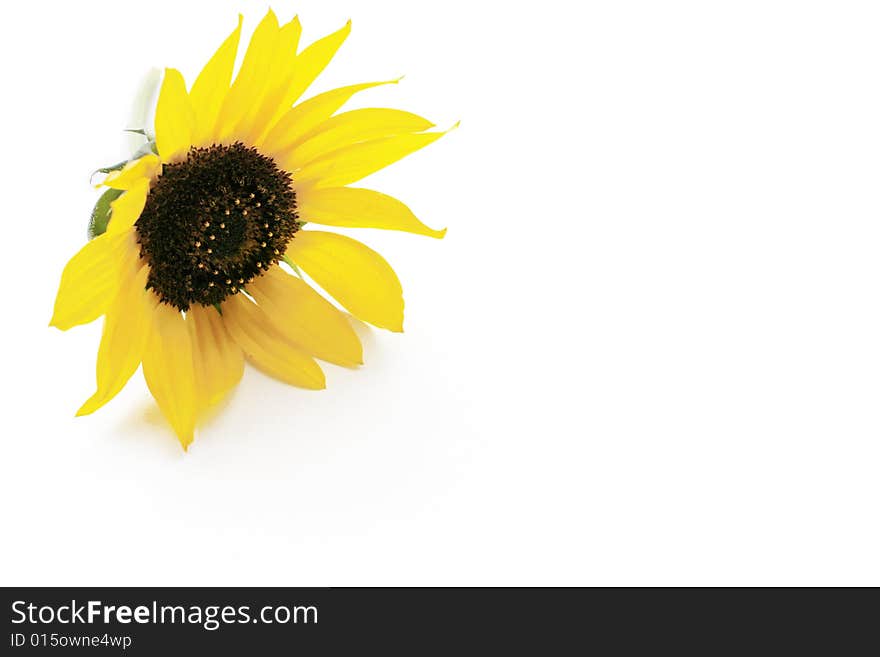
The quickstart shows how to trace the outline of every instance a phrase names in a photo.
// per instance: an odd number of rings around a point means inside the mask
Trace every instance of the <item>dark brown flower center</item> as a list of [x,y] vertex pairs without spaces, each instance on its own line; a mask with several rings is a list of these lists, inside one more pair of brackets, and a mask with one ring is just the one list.
[[283,256],[288,243],[299,228],[296,199],[290,174],[278,168],[274,160],[240,143],[191,149],[183,161],[166,165],[150,191],[146,204],[136,226],[142,256],[151,265],[147,285],[165,302],[185,311],[193,304],[209,305],[219,303],[260,275]]

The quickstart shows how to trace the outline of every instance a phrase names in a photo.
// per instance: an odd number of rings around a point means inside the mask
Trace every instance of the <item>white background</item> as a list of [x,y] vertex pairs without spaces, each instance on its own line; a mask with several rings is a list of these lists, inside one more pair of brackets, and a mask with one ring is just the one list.
[[87,183],[91,170],[124,157],[132,99],[150,67],[178,66],[190,81],[244,11],[248,33],[267,9],[263,2],[145,2],[19,2],[6,9],[0,44],[3,65],[2,136],[3,425],[0,464],[0,583],[9,585],[676,584],[880,584],[880,310],[880,11],[873,2],[446,2],[436,6],[413,2],[276,1],[274,8],[285,21],[299,11],[308,43],[353,19],[353,33],[312,91],[406,74],[402,84],[365,92],[357,104],[402,107],[462,128],[368,181],[370,186],[400,196],[432,227],[450,227],[445,241],[367,230],[358,235],[393,263],[405,285],[406,333],[365,332],[366,366],[355,372],[327,365],[328,389],[318,393],[289,388],[249,368],[239,389],[184,454],[137,376],[116,400],[92,417],[73,419],[74,411],[92,392],[100,322],[63,333],[47,327],[61,269],[82,243],[95,192]]

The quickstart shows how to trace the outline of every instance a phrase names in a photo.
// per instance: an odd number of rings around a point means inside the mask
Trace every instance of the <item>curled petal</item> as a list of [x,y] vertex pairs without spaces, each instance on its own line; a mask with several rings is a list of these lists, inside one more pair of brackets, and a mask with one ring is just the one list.
[[77,416],[90,414],[102,407],[120,392],[137,369],[141,362],[149,333],[152,316],[158,302],[157,296],[145,289],[149,268],[145,265],[140,265],[134,257],[130,267],[132,273],[126,276],[116,300],[106,316],[96,364],[96,391],[77,412]]
[[357,181],[432,143],[446,133],[440,132],[433,133],[403,134],[359,143],[333,151],[306,164],[294,175],[299,185],[320,187],[343,186]]
[[50,325],[65,330],[77,325],[89,323],[107,312],[119,289],[120,283],[120,268],[126,254],[136,248],[133,231],[120,233],[105,233],[88,242],[67,264],[63,270]]
[[255,143],[271,155],[276,155],[304,140],[321,124],[340,108],[357,92],[387,84],[396,84],[400,80],[388,80],[379,82],[357,84],[331,90],[315,96],[286,111],[265,136],[258,139]]
[[345,187],[330,187],[306,190],[298,196],[299,216],[311,223],[350,228],[372,228],[403,231],[436,238],[445,237],[446,229],[434,230],[422,223],[405,204],[390,196],[368,189]]
[[149,181],[155,177],[159,173],[161,165],[157,155],[150,153],[129,162],[120,170],[109,174],[101,184],[105,186],[120,190],[129,190],[135,185],[139,184],[145,179]]
[[228,333],[219,314],[214,307],[191,306],[185,321],[191,332],[198,407],[202,410],[220,401],[240,380],[243,374],[244,358],[242,351]]
[[340,365],[350,367],[362,364],[362,348],[359,340],[351,325],[344,315],[300,278],[288,274],[276,265],[263,276],[253,281],[248,290],[273,324],[293,342],[315,357]]
[[249,360],[266,373],[289,384],[310,389],[323,389],[325,385],[325,376],[315,360],[285,338],[269,320],[263,311],[241,294],[237,294],[227,299],[222,306],[224,323],[230,334],[247,356]]
[[111,203],[111,216],[106,231],[111,234],[117,234],[131,229],[143,211],[149,191],[149,179],[143,178],[133,184],[131,188]]
[[162,163],[171,162],[185,155],[192,143],[195,121],[191,103],[186,90],[185,82],[180,72],[169,67],[165,72],[156,107],[155,125],[156,144]]
[[394,271],[381,255],[356,240],[338,234],[304,229],[295,235],[287,252],[289,257],[342,305],[358,318],[379,327],[398,332],[402,331],[404,303],[401,285]]
[[238,26],[227,38],[208,62],[194,82],[189,94],[194,112],[195,124],[193,139],[193,145],[204,145],[213,140],[215,123],[221,107],[228,92],[241,33],[242,16],[239,15]]
[[160,303],[153,313],[151,330],[143,357],[143,374],[149,388],[160,409],[174,430],[182,446],[186,449],[193,440],[196,413],[195,380],[192,343],[191,337],[180,311],[166,303]]

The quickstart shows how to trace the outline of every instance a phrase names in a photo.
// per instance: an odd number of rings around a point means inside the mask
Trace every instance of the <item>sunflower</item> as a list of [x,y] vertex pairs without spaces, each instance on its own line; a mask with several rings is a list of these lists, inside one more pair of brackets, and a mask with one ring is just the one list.
[[347,315],[304,280],[302,271],[353,316],[382,329],[401,332],[404,306],[400,281],[385,259],[361,242],[333,232],[311,229],[311,225],[392,229],[441,239],[446,231],[427,228],[402,202],[376,191],[349,185],[442,137],[429,120],[401,110],[374,108],[337,112],[356,93],[398,80],[363,83],[338,88],[295,103],[330,61],[350,31],[350,24],[299,51],[301,27],[297,18],[281,26],[271,9],[254,31],[237,75],[232,75],[241,32],[242,19],[188,88],[179,71],[166,68],[155,109],[154,138],[146,152],[110,169],[102,183],[106,189],[93,214],[92,239],[65,265],[50,325],[64,330],[105,317],[96,368],[96,391],[76,413],[85,416],[102,407],[121,390],[140,365],[149,390],[185,449],[192,442],[196,423],[205,410],[223,398],[242,378],[245,360],[286,383],[309,389],[324,389],[326,379],[316,359],[351,368],[362,364],[362,347]]

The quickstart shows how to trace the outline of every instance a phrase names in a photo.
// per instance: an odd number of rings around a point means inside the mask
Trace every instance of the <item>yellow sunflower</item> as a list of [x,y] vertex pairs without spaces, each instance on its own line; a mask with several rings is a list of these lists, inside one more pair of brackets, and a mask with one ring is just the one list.
[[385,259],[362,243],[336,233],[310,229],[312,224],[399,230],[439,238],[446,232],[427,228],[402,202],[373,190],[348,186],[436,140],[445,133],[428,131],[434,124],[409,112],[375,108],[336,113],[357,92],[397,80],[357,84],[332,90],[294,104],[329,62],[350,31],[350,23],[298,52],[301,28],[297,18],[281,26],[271,9],[254,31],[237,75],[231,80],[241,31],[241,19],[189,88],[178,70],[166,69],[158,97],[151,151],[114,168],[104,180],[106,209],[96,206],[91,239],[64,267],[50,325],[64,330],[105,317],[97,361],[97,389],[76,414],[91,414],[115,397],[141,364],[147,386],[185,449],[192,441],[197,420],[204,410],[224,397],[241,379],[245,358],[265,372],[288,383],[310,389],[325,388],[325,377],[315,358],[350,368],[362,364],[362,347],[348,317],[302,279],[303,271],[353,316],[378,327],[401,332],[404,306],[400,281]]

